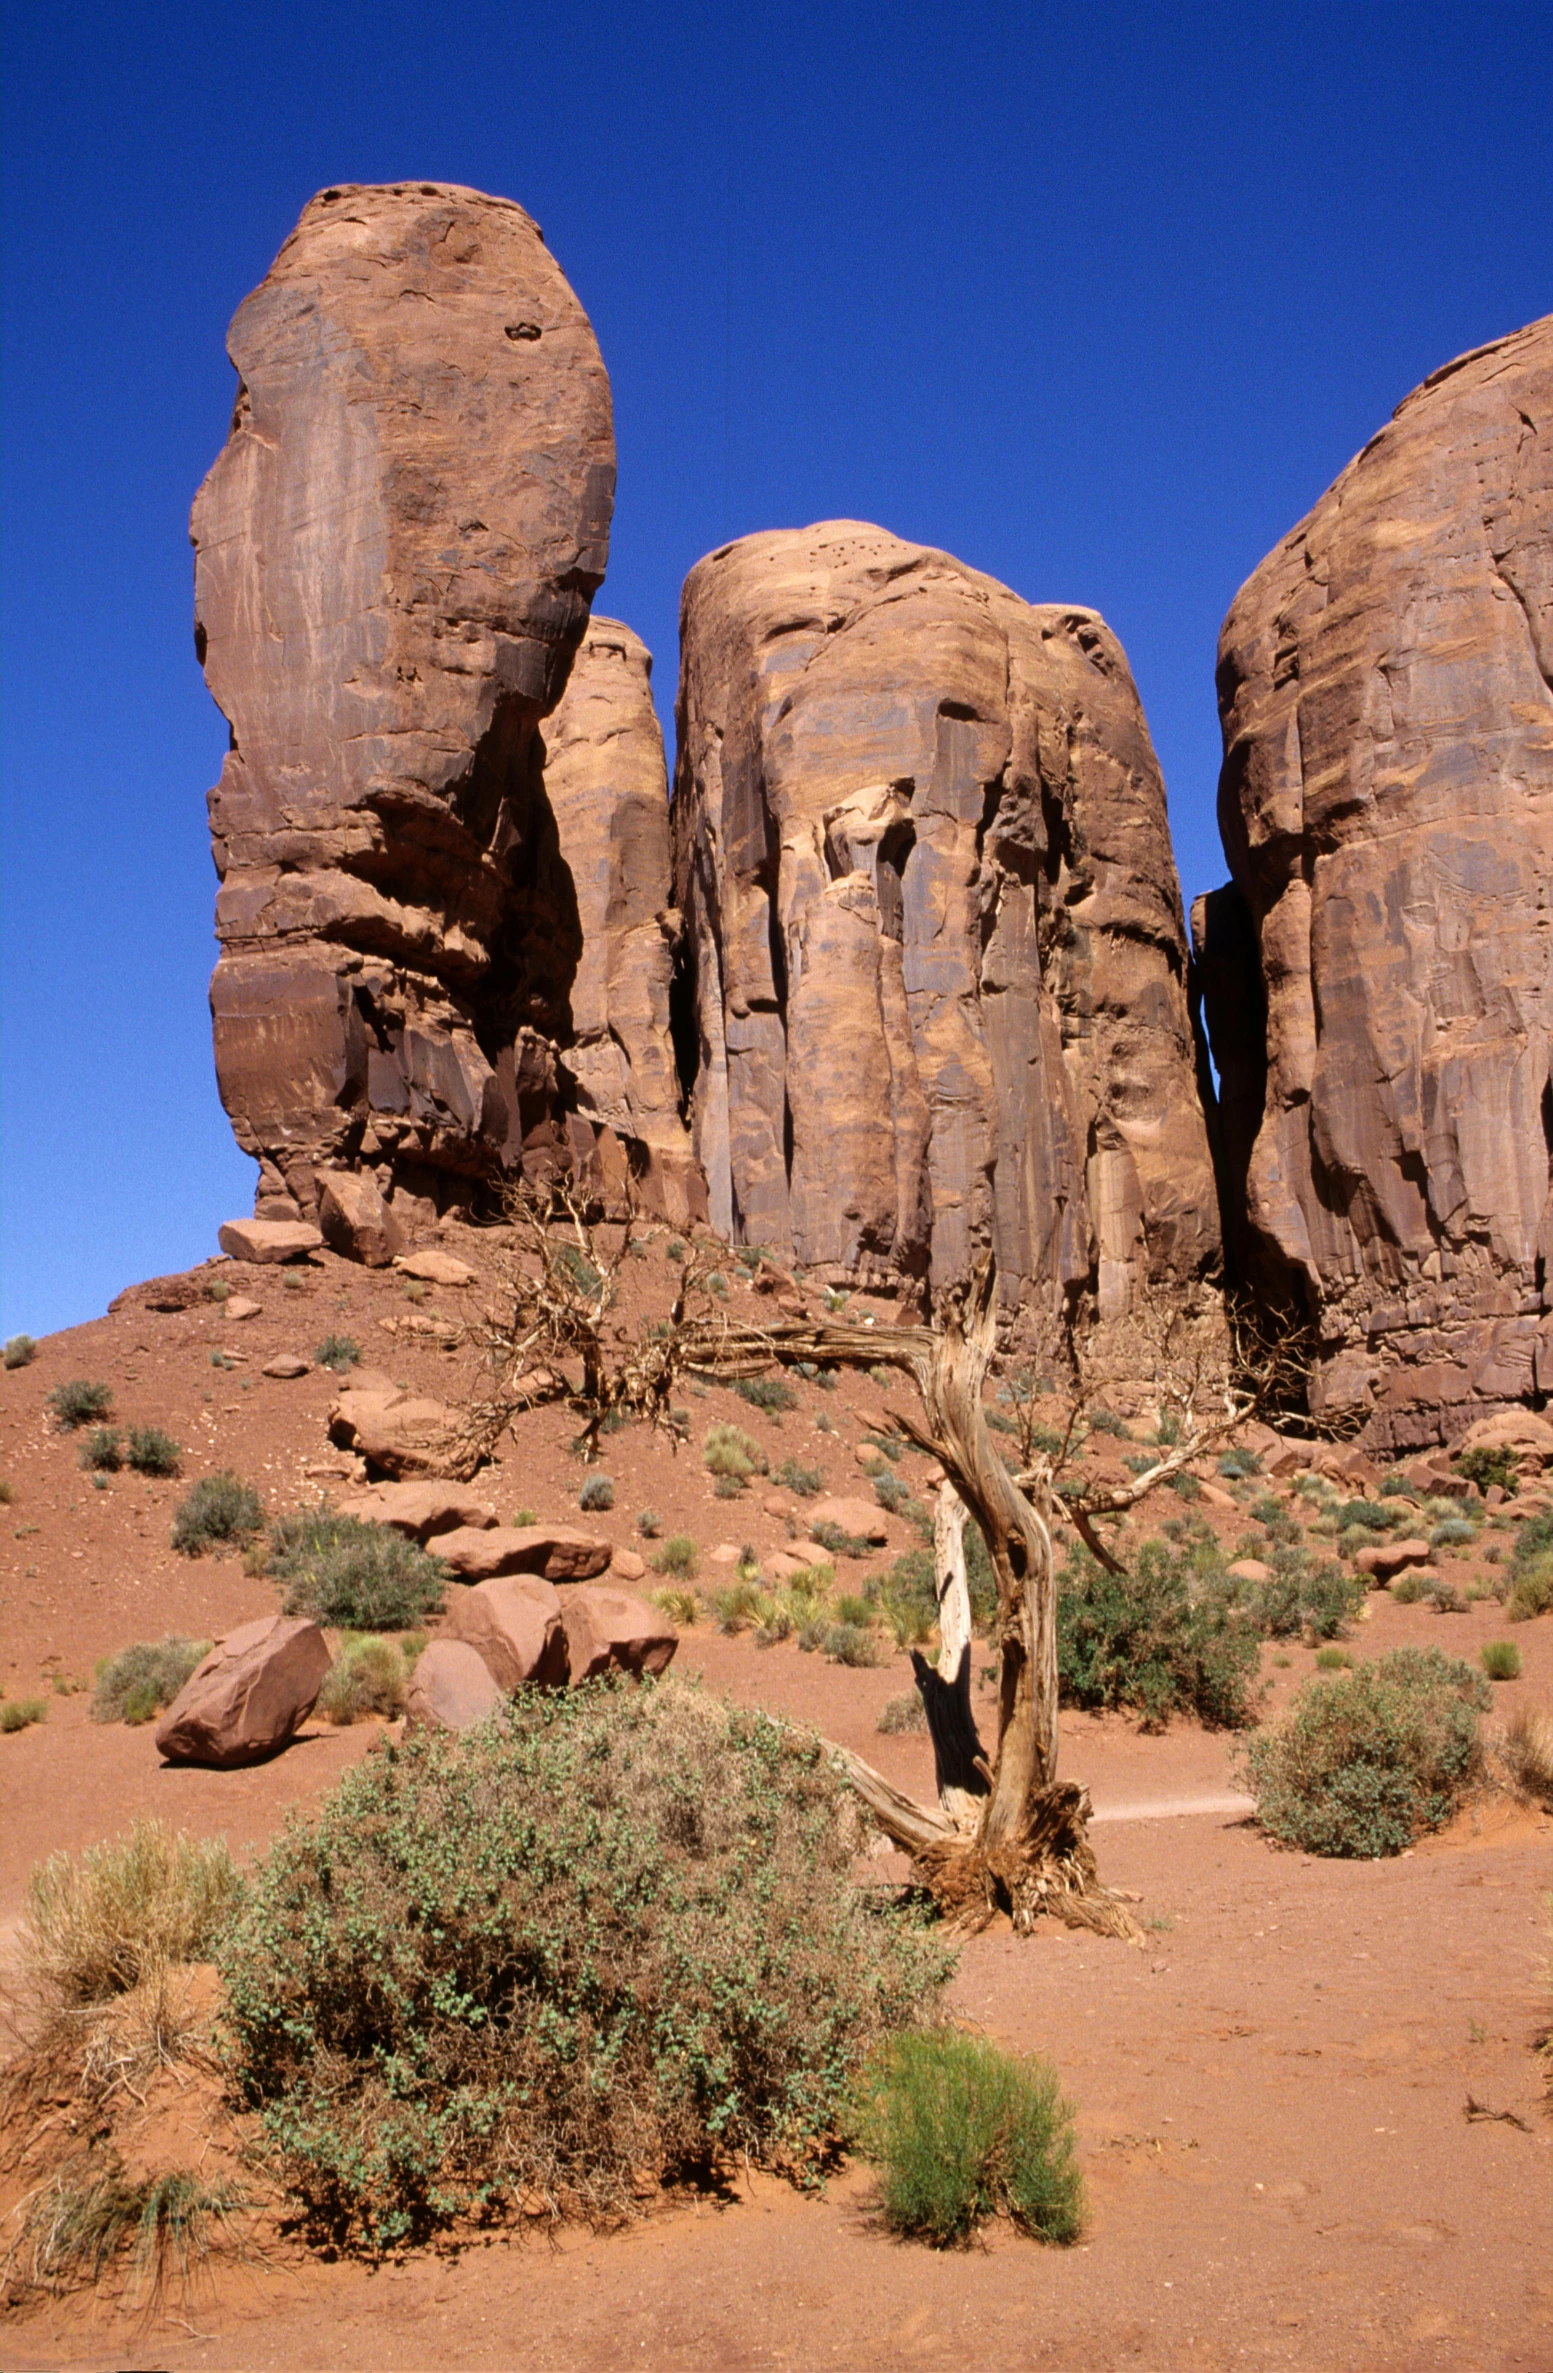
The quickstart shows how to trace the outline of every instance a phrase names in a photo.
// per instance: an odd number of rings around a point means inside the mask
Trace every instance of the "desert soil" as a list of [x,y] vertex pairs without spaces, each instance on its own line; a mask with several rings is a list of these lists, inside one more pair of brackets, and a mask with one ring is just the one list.
[[[1009,2047],[1048,2054],[1076,2104],[1092,2216],[1078,2248],[1048,2251],[997,2228],[979,2248],[944,2255],[890,2241],[874,2216],[868,2170],[854,2167],[812,2197],[756,2175],[718,2199],[667,2205],[624,2233],[511,2238],[371,2269],[276,2246],[260,2265],[222,2266],[177,2315],[138,2327],[88,2297],[12,2313],[0,2330],[0,2367],[332,2368],[1059,2367],[1543,2368],[1550,2362],[1549,2125],[1533,2042],[1547,2005],[1549,1818],[1489,1798],[1411,1853],[1381,1864],[1321,1861],[1275,1849],[1249,1821],[1229,1738],[1183,1722],[1150,1736],[1127,1719],[1064,1713],[1062,1768],[1091,1789],[1104,1876],[1141,1897],[1144,1950],[1047,1927],[1028,1942],[996,1930],[965,1944],[949,2007]],[[0,1475],[15,1495],[0,1512],[0,1689],[49,1699],[46,1722],[0,1739],[0,1945],[13,1941],[32,1864],[114,1833],[142,1809],[251,1853],[383,1735],[381,1723],[309,1730],[274,1763],[230,1775],[163,1768],[149,1730],[93,1724],[85,1689],[98,1658],[173,1630],[206,1638],[277,1605],[274,1589],[233,1558],[181,1559],[169,1547],[171,1513],[195,1474],[235,1466],[277,1512],[345,1485],[349,1463],[326,1440],[334,1377],[263,1378],[265,1360],[347,1332],[370,1364],[416,1390],[456,1399],[469,1385],[471,1352],[418,1329],[472,1316],[481,1292],[441,1289],[412,1304],[400,1280],[321,1255],[302,1272],[212,1267],[262,1310],[237,1324],[212,1300],[178,1313],[135,1306],[45,1341],[34,1364],[0,1377]],[[538,1412],[479,1486],[503,1516],[571,1517],[641,1551],[633,1519],[648,1506],[700,1543],[703,1588],[724,1577],[716,1551],[783,1546],[788,1527],[761,1491],[719,1502],[695,1455],[631,1428],[605,1444],[614,1511],[579,1519],[571,1419]],[[679,1665],[736,1698],[811,1722],[926,1797],[932,1757],[922,1736],[877,1734],[879,1708],[910,1686],[905,1657],[863,1671],[700,1625],[684,1634]],[[869,1495],[854,1449],[900,1388],[848,1377],[773,1423],[720,1388],[685,1391],[697,1438],[715,1417],[735,1417],[782,1459],[821,1466],[831,1491]],[[1474,1658],[1487,1638],[1516,1638],[1525,1676],[1496,1690],[1496,1709],[1553,1700],[1553,1616],[1512,1627],[1492,1598],[1447,1616],[1376,1593],[1349,1646],[1358,1654],[1413,1640]],[[111,1384],[117,1421],[163,1424],[186,1446],[180,1480],[115,1476],[97,1490],[45,1410],[51,1387],[74,1376]],[[1312,1650],[1264,1651],[1271,1714],[1313,1670]],[[628,1302],[663,1306],[663,1233],[629,1274]],[[892,1518],[889,1548],[840,1575],[846,1588],[917,1538]],[[490,1241],[458,1230],[448,1243],[488,1272]],[[1489,1574],[1472,1553],[1445,1567],[1461,1589]],[[1227,1541],[1249,1529],[1244,1511],[1215,1511]],[[1168,1496],[1139,1529],[1182,1511]],[[730,1262],[730,1302],[749,1294]]]

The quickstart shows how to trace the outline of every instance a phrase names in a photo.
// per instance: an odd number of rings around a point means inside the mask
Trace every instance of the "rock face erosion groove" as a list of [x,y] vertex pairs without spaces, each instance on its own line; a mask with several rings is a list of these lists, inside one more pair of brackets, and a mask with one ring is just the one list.
[[1239,593],[1220,634],[1219,696],[1224,745],[1219,820],[1233,881],[1193,911],[1203,1004],[1218,1068],[1226,1242],[1233,1270],[1253,1297],[1312,1321],[1318,1341],[1310,1398],[1317,1418],[1362,1424],[1372,1447],[1397,1450],[1455,1438],[1478,1417],[1553,1391],[1553,1094],[1549,1074],[1553,977],[1553,316],[1454,361],[1418,388]]
[[[671,944],[666,818],[643,820],[667,786],[641,644],[620,628],[583,650],[590,720],[557,716],[607,558],[615,463],[608,381],[589,322],[530,219],[517,205],[462,188],[419,184],[327,190],[310,203],[263,283],[236,313],[228,344],[240,383],[229,439],[194,502],[197,650],[232,743],[210,806],[222,951],[211,988],[218,1084],[240,1144],[260,1161],[260,1215],[315,1218],[326,1173],[370,1171],[401,1224],[431,1216],[510,1170],[592,1153],[602,1129],[643,1138],[690,1195],[688,1152],[664,1051]],[[612,955],[614,877],[632,881]],[[566,794],[547,785],[546,720]],[[601,1041],[621,1050],[607,1082],[597,1053]]]
[[838,1281],[915,1289],[963,1276],[991,1243],[1009,1303],[1106,1317],[1123,1313],[1145,1277],[1184,1287],[1204,1276],[1218,1253],[1216,1205],[1185,994],[1186,945],[1162,782],[1123,652],[1097,614],[1065,606],[1034,607],[949,556],[846,521],[745,538],[698,563],[683,589],[674,830],[675,905],[683,916],[693,1130],[717,1230],[815,1266]]

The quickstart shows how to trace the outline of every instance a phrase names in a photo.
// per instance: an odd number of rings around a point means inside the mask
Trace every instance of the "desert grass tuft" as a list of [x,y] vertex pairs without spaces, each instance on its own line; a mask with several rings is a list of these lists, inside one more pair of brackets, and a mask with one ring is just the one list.
[[171,1635],[159,1642],[135,1643],[99,1664],[91,1712],[93,1720],[100,1723],[121,1722],[131,1725],[143,1724],[173,1702],[212,1644]]
[[983,2222],[1002,2213],[1032,2237],[1062,2245],[1074,2242],[1084,2226],[1084,2192],[1076,2155],[1071,2107],[1062,2097],[1056,2073],[1038,2058],[1014,2058],[984,2039],[946,2029],[900,2036],[883,2047],[864,2092],[858,2124],[861,2147],[879,2168],[882,2211],[892,2231],[941,2247],[965,2244]]
[[61,1851],[34,1868],[30,1876],[19,1943],[23,1975],[42,2001],[66,2010],[98,2004],[140,1985],[160,1967],[207,1958],[222,1927],[241,1897],[242,1883],[224,1838],[194,1839],[143,1815],[121,1836],[74,1856]]

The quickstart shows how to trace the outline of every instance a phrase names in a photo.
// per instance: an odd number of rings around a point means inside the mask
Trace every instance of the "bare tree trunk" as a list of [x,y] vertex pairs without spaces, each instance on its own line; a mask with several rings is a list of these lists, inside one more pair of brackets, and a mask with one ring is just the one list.
[[912,1650],[912,1663],[926,1713],[935,1756],[935,1775],[940,1805],[958,1830],[969,1835],[979,1827],[982,1809],[990,1788],[990,1770],[971,1707],[973,1625],[964,1540],[968,1510],[953,1484],[946,1480],[938,1490],[934,1532],[935,1585],[939,1615],[940,1650],[935,1670],[918,1651]]

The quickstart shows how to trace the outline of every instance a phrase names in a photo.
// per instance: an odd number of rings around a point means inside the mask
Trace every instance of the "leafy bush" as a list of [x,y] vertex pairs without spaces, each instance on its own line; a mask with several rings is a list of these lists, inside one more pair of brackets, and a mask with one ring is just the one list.
[[49,1395],[47,1403],[62,1430],[73,1431],[88,1423],[106,1420],[112,1411],[113,1390],[106,1384],[79,1379],[60,1383]]
[[1453,1517],[1442,1521],[1433,1527],[1428,1537],[1430,1549],[1469,1545],[1477,1539],[1477,1527],[1470,1520]]
[[1401,1470],[1393,1470],[1383,1478],[1379,1488],[1381,1498],[1404,1497],[1412,1501],[1416,1496],[1413,1487]]
[[1260,1821],[1269,1834],[1304,1851],[1333,1856],[1374,1857],[1395,1854],[1449,1818],[1480,1767],[1478,1716],[1492,1698],[1487,1682],[1463,1662],[1446,1658],[1439,1649],[1399,1648],[1330,1681],[1307,1681],[1283,1722],[1248,1741],[1243,1758]]
[[1225,1579],[1220,1586],[1231,1603],[1240,1607],[1261,1636],[1280,1639],[1301,1635],[1314,1642],[1338,1636],[1346,1623],[1355,1618],[1368,1597],[1368,1581],[1329,1560],[1317,1563],[1304,1549],[1278,1545],[1271,1550],[1271,1578],[1255,1585]]
[[1130,1440],[1131,1436],[1126,1421],[1117,1413],[1101,1406],[1090,1411],[1088,1415],[1088,1425],[1091,1433],[1103,1434],[1119,1440]]
[[262,1505],[256,1492],[228,1469],[200,1478],[176,1509],[172,1530],[172,1547],[184,1555],[200,1556],[213,1547],[242,1546],[262,1529],[264,1519]]
[[136,1643],[99,1664],[90,1716],[98,1723],[122,1722],[133,1726],[147,1722],[175,1699],[212,1644],[171,1635],[158,1643]]
[[1405,1569],[1392,1580],[1389,1586],[1389,1595],[1399,1604],[1415,1604],[1425,1595],[1425,1585],[1418,1577],[1416,1569]]
[[869,1668],[878,1666],[882,1660],[879,1644],[871,1627],[853,1622],[842,1621],[830,1626],[824,1637],[824,1653],[830,1661],[849,1667]]
[[654,1571],[663,1576],[673,1576],[682,1580],[693,1579],[697,1570],[697,1545],[689,1535],[677,1534],[668,1538],[652,1561]]
[[612,1479],[602,1474],[591,1474],[584,1481],[579,1492],[579,1508],[585,1512],[606,1512],[614,1506],[615,1488]]
[[324,1682],[317,1703],[317,1712],[335,1726],[347,1726],[373,1714],[393,1719],[403,1713],[412,1664],[398,1640],[367,1635],[346,1639]]
[[316,1346],[314,1356],[318,1365],[342,1375],[361,1360],[361,1345],[352,1337],[331,1332]]
[[125,1449],[126,1463],[137,1472],[154,1477],[171,1477],[178,1473],[182,1454],[180,1444],[162,1429],[154,1426],[132,1426],[128,1432]]
[[663,1531],[663,1519],[655,1510],[642,1510],[636,1518],[636,1529],[641,1538],[652,1539],[660,1537]]
[[758,1444],[740,1428],[732,1424],[718,1423],[708,1428],[703,1447],[703,1463],[715,1478],[730,1480],[741,1490],[753,1474],[766,1474],[768,1463]]
[[835,1609],[837,1620],[841,1623],[864,1626],[868,1625],[874,1620],[875,1608],[871,1598],[860,1593],[844,1593],[836,1600]]
[[1260,1661],[1256,1629],[1221,1589],[1206,1588],[1191,1554],[1173,1555],[1164,1543],[1143,1543],[1131,1575],[1112,1576],[1082,1548],[1072,1553],[1059,1576],[1056,1641],[1061,1702],[1092,1708],[1124,1707],[1138,1711],[1146,1727],[1161,1727],[1173,1712],[1192,1712],[1209,1725],[1240,1726],[1251,1720],[1251,1682]]
[[1348,1651],[1339,1647],[1329,1645],[1321,1647],[1316,1655],[1315,1661],[1317,1668],[1323,1671],[1337,1671],[1351,1668],[1353,1660]]
[[5,1370],[15,1370],[30,1364],[36,1356],[37,1346],[35,1340],[25,1333],[21,1333],[5,1341],[2,1357]]
[[746,1629],[759,1618],[762,1612],[762,1592],[752,1579],[740,1579],[711,1592],[711,1604],[721,1630],[732,1634]]
[[797,1397],[787,1383],[779,1376],[761,1376],[735,1380],[732,1389],[749,1405],[769,1415],[776,1416],[797,1406]]
[[26,1698],[17,1700],[0,1701],[0,1733],[12,1734],[45,1721],[48,1711],[47,1701],[40,1698]]
[[280,1518],[271,1527],[267,1574],[285,1590],[284,1605],[287,1614],[310,1616],[319,1623],[361,1633],[415,1629],[441,1606],[449,1569],[442,1560],[388,1526],[338,1514],[326,1504]]
[[1496,1484],[1509,1496],[1514,1496],[1518,1489],[1519,1473],[1517,1457],[1508,1447],[1473,1449],[1456,1454],[1452,1462],[1459,1473],[1485,1493]]
[[910,1486],[901,1478],[889,1473],[879,1473],[872,1479],[876,1499],[887,1512],[900,1514],[914,1503]]
[[863,2149],[880,2167],[883,2216],[893,2230],[940,2247],[965,2242],[983,2220],[1002,2212],[1035,2238],[1061,2244],[1074,2242],[1082,2228],[1085,2198],[1076,2154],[1072,2107],[1062,2099],[1055,2072],[1038,2058],[1014,2059],[983,2038],[946,2029],[900,2036],[880,2054],[858,2121]]
[[874,1911],[852,1881],[857,1815],[819,1740],[672,1680],[646,1689],[599,1685],[520,1697],[508,1728],[420,1735],[360,1763],[325,1802],[313,1827],[292,1826],[270,1850],[220,1958],[235,2039],[235,2080],[315,2231],[379,2250],[532,2195],[594,2215],[628,2213],[644,2169],[665,2179],[747,2160],[804,2177],[825,2160],[865,2056],[931,2000],[951,1965],[938,1941],[897,1914]]
[[103,1473],[119,1472],[123,1464],[123,1434],[117,1427],[100,1426],[92,1429],[82,1447],[80,1454],[80,1463],[83,1469]]
[[843,1556],[853,1559],[865,1558],[871,1554],[871,1545],[865,1536],[849,1534],[843,1527],[828,1521],[821,1521],[811,1526],[811,1537],[835,1556]]
[[824,1477],[820,1469],[805,1466],[790,1457],[777,1472],[775,1479],[778,1484],[802,1498],[813,1498],[823,1489]]
[[918,1691],[914,1690],[886,1701],[876,1721],[876,1731],[885,1735],[926,1732],[928,1725],[923,1699]]
[[1293,1511],[1271,1493],[1264,1493],[1253,1504],[1250,1511],[1253,1521],[1260,1525],[1273,1541],[1291,1546],[1297,1544],[1301,1537],[1301,1526]]
[[1339,1527],[1361,1526],[1373,1531],[1386,1531],[1398,1521],[1398,1511],[1382,1502],[1363,1498],[1355,1498],[1341,1503],[1333,1512]]
[[1515,1643],[1506,1641],[1492,1641],[1484,1644],[1480,1652],[1483,1669],[1489,1680],[1500,1682],[1512,1681],[1520,1677],[1523,1667],[1521,1651]]
[[207,1959],[242,1894],[242,1883],[224,1839],[196,1839],[170,1831],[163,1823],[141,1816],[121,1837],[87,1850],[78,1858],[60,1851],[31,1871],[21,1942],[23,1962],[32,1981],[61,2007],[85,2007],[134,1988],[161,1965]]
[[1501,1749],[1516,1786],[1553,1810],[1553,1716],[1546,1708],[1524,1703],[1516,1709],[1507,1726]]

